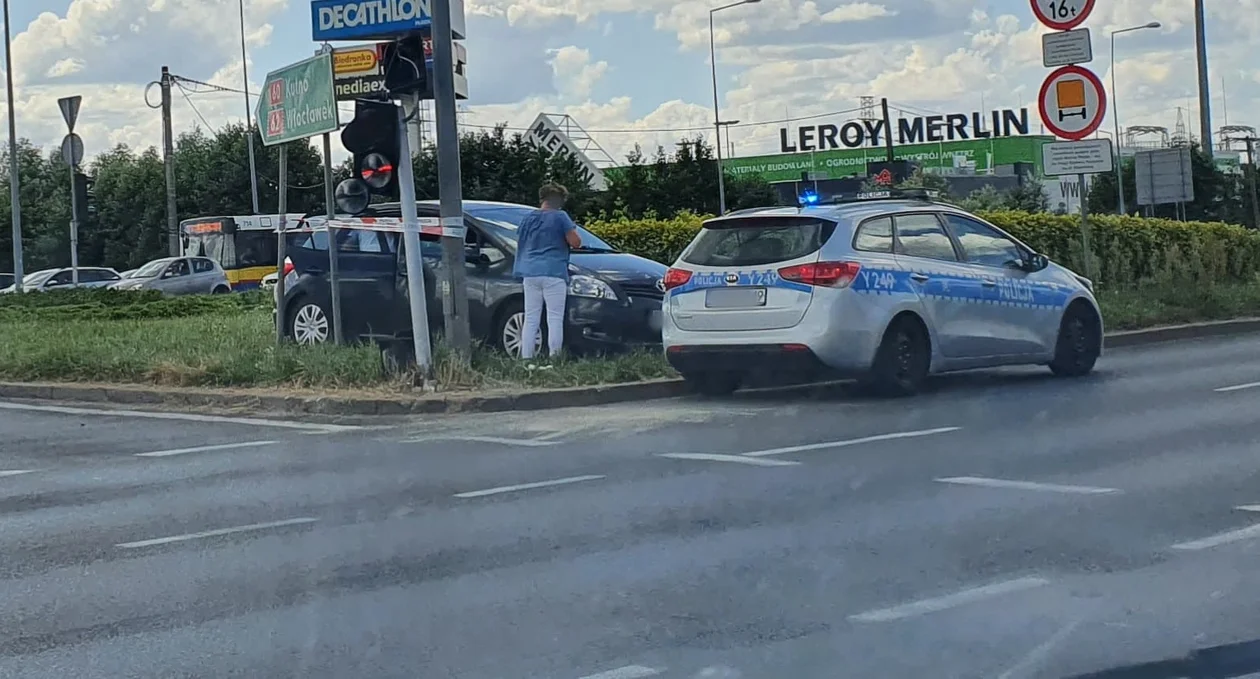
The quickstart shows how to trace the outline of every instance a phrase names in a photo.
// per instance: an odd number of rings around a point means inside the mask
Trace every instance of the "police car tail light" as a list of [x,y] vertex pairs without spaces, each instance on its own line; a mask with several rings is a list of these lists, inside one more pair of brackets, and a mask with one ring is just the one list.
[[682,269],[670,268],[667,271],[663,279],[663,285],[667,291],[685,284],[692,278],[692,271]]
[[840,262],[818,262],[798,265],[784,268],[779,270],[779,275],[786,280],[817,286],[840,288],[848,287],[856,278],[862,266],[857,262]]

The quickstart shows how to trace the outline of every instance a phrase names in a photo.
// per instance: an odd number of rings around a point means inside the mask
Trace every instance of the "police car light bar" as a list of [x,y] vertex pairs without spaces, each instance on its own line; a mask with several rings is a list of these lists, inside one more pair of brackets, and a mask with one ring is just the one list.
[[801,207],[809,205],[832,205],[884,200],[917,200],[934,201],[939,199],[940,191],[921,188],[906,188],[904,189],[892,189],[868,192],[848,193],[837,194],[820,201],[816,195],[810,196],[812,200],[805,200],[806,196],[802,196]]

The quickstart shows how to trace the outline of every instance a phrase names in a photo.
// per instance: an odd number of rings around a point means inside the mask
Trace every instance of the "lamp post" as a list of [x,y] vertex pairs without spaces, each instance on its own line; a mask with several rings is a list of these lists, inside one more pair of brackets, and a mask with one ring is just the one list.
[[243,82],[242,88],[244,92],[246,119],[246,128],[245,133],[248,145],[248,157],[251,186],[251,194],[252,206],[254,214],[260,214],[260,202],[259,198],[252,117],[249,95],[249,86],[246,41],[246,34],[244,0],[240,0],[239,5],[240,17]]
[[4,40],[7,100],[11,204],[13,269],[15,280],[15,292],[22,292],[24,275],[23,263],[20,195],[20,171],[17,147],[13,77],[14,71],[11,52],[11,29],[9,0],[3,0]]
[[[728,159],[733,157],[733,146],[731,143],[729,130],[730,126],[736,125],[740,122],[737,118],[736,120],[730,120],[720,121],[717,125],[721,128],[726,128],[726,134]],[[717,140],[717,146],[721,147],[721,139],[720,136]]]
[[1116,88],[1115,39],[1116,35],[1128,32],[1147,29],[1157,29],[1161,27],[1160,22],[1151,22],[1144,25],[1131,27],[1117,30],[1111,32],[1111,105],[1115,130],[1116,159],[1115,168],[1118,190],[1118,214],[1122,215],[1126,214],[1126,208],[1123,181],[1120,128],[1118,112],[1118,93]]
[[720,11],[747,4],[755,4],[762,0],[742,0],[714,8],[709,10],[710,45],[712,79],[714,103],[715,145],[719,195],[719,215],[726,213],[726,206],[721,145],[721,128],[723,124],[720,118],[718,86],[716,72],[714,15]]

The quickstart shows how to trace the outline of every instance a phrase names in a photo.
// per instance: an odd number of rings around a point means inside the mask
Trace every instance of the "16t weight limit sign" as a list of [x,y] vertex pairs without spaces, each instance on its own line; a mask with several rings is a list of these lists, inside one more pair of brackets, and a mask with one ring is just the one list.
[[1030,0],[1033,11],[1039,21],[1048,27],[1058,30],[1071,30],[1085,21],[1091,13],[1095,4],[1095,0]]

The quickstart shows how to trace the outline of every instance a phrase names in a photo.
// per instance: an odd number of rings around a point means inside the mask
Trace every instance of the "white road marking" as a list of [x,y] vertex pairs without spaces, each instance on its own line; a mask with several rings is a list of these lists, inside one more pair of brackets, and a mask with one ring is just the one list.
[[1234,542],[1260,537],[1260,523],[1248,527],[1226,532],[1200,539],[1172,545],[1172,549],[1187,551],[1198,551]]
[[1006,594],[1032,589],[1049,584],[1049,580],[1033,577],[1026,577],[968,589],[940,597],[922,600],[888,608],[874,610],[850,616],[852,620],[860,622],[887,622],[937,612]]
[[557,445],[556,441],[536,439],[522,439],[486,436],[473,436],[453,435],[447,436],[436,435],[408,439],[404,442],[413,443],[436,441],[460,441],[490,443],[513,446],[541,447]]
[[1011,668],[999,675],[997,679],[1012,679],[1031,670],[1043,660],[1047,654],[1064,641],[1081,623],[1084,619],[1077,619],[1068,623],[1061,628],[1047,640],[1033,649]]
[[455,494],[455,498],[474,498],[525,490],[570,484],[606,478],[602,475],[587,475],[537,482],[499,487]]
[[630,665],[578,678],[580,679],[640,679],[660,674],[662,670],[636,665]]
[[765,467],[774,466],[790,466],[799,465],[799,462],[794,461],[763,459],[738,455],[711,454],[701,453],[668,453],[666,454],[658,454],[658,457],[687,460],[726,462]]
[[110,417],[124,417],[232,424],[302,430],[324,433],[331,433],[362,430],[362,426],[325,424],[252,418],[221,416],[187,413],[81,408],[77,407],[27,404],[0,401],[0,410],[11,410],[45,412],[63,414]]
[[0,473],[0,478],[5,477],[17,476],[32,473],[37,470],[2,470]]
[[202,452],[266,446],[278,443],[277,441],[251,441],[243,442],[202,446],[177,449],[173,449],[135,454],[135,456],[142,457],[167,457]]
[[1260,512],[1260,505],[1244,505],[1234,508],[1242,511],[1256,512]]
[[309,517],[301,517],[292,519],[212,530],[194,533],[118,544],[116,547],[124,549],[132,549],[188,541],[205,538],[293,525],[310,524],[320,519]]
[[957,431],[961,427],[944,427],[931,429],[883,434],[848,440],[808,444],[742,453],[748,457],[763,457],[824,449],[846,447],[868,443],[891,440],[922,437]]
[[1052,484],[981,477],[948,477],[935,479],[935,481],[943,483],[999,488],[1054,492],[1073,494],[1105,494],[1121,492],[1119,489],[1098,487]]
[[581,677],[578,679],[640,679],[660,674],[662,670],[641,666],[631,665]]
[[1218,388],[1213,391],[1217,392],[1229,392],[1238,391],[1256,388],[1260,388],[1260,382],[1249,383],[1236,385]]

